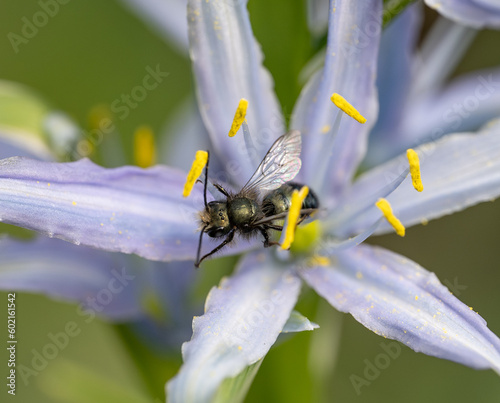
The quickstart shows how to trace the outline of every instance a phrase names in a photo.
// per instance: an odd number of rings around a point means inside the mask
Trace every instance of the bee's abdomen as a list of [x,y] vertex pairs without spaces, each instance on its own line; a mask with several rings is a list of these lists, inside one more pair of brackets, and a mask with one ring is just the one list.
[[[263,214],[268,217],[286,212],[289,208],[291,203],[291,197],[294,190],[300,190],[304,185],[293,182],[288,182],[277,189],[269,193],[264,199],[262,205]],[[302,204],[302,209],[315,209],[319,208],[319,201],[315,193],[310,188],[308,194]]]
[[[305,199],[304,200],[302,205],[302,209],[318,209],[319,207],[319,200],[317,196],[314,191],[310,188],[309,187],[309,192]],[[295,189],[299,190],[305,185],[292,182],[288,184],[293,187],[294,191]],[[290,193],[290,197],[291,199],[291,195]]]

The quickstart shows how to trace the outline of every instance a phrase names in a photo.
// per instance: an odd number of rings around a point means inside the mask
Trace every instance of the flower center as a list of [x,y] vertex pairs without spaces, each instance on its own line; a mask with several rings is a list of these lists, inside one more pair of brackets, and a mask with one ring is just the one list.
[[297,227],[295,233],[295,238],[290,250],[294,254],[305,254],[309,253],[314,250],[318,242],[323,236],[323,228],[320,220],[315,220],[307,224]]

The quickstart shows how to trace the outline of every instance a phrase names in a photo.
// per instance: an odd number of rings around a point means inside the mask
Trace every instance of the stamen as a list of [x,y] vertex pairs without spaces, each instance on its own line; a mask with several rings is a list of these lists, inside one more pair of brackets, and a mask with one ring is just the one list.
[[251,162],[252,162],[253,166],[259,166],[260,162],[261,162],[261,158],[259,158],[259,154],[252,140],[250,132],[248,125],[246,121],[243,121],[242,126],[244,137],[245,144],[247,152]]
[[360,123],[364,124],[366,122],[366,118],[365,118],[344,98],[340,95],[336,93],[333,93],[331,97],[331,101],[340,109],[348,115],[350,116],[356,120]]
[[187,176],[186,182],[184,186],[183,197],[188,197],[193,189],[195,183],[201,174],[208,160],[208,153],[202,150],[196,151],[195,159],[189,172]]
[[412,149],[407,149],[407,157],[409,162],[410,170],[412,181],[414,187],[417,191],[422,192],[423,190],[423,185],[421,180],[420,165],[418,154]]
[[229,132],[229,137],[234,137],[238,131],[246,117],[246,113],[248,106],[248,101],[244,98],[240,99],[239,104],[235,113],[231,128]]
[[376,207],[378,207],[382,212],[387,221],[389,222],[399,236],[404,237],[405,233],[405,228],[399,219],[393,214],[391,206],[389,202],[385,198],[380,198],[376,203]]
[[300,191],[294,190],[292,194],[291,203],[288,214],[287,219],[287,224],[285,232],[285,236],[281,246],[282,249],[285,250],[289,249],[294,240],[295,234],[295,230],[300,214],[301,207],[304,200],[309,193],[309,189],[307,186],[303,186]]
[[134,160],[136,165],[143,168],[147,168],[154,165],[156,162],[156,150],[154,134],[149,126],[141,126],[136,129],[134,136]]

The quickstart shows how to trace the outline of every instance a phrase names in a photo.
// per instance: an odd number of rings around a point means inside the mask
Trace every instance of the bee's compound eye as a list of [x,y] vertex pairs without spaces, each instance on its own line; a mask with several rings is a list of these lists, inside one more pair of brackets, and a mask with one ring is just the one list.
[[210,237],[214,237],[215,238],[224,236],[226,233],[226,231],[224,227],[214,227],[216,228],[211,228],[207,233]]

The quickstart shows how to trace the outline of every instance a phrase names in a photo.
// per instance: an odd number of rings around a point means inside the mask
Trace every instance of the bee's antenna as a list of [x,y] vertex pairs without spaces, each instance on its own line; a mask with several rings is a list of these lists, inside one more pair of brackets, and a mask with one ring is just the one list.
[[200,235],[199,242],[195,264],[194,264],[196,268],[199,268],[200,263],[200,257],[202,242],[203,234],[205,230],[208,226],[208,224],[202,228]]
[[[207,162],[205,168],[205,172],[204,191],[204,203],[206,211],[208,211],[207,196],[206,198],[207,191],[208,177],[209,157],[209,152],[207,149]],[[199,248],[200,250],[201,244],[201,236],[200,238],[200,244]],[[198,251],[198,257],[199,259],[199,249]],[[203,235],[203,230],[202,233]]]

